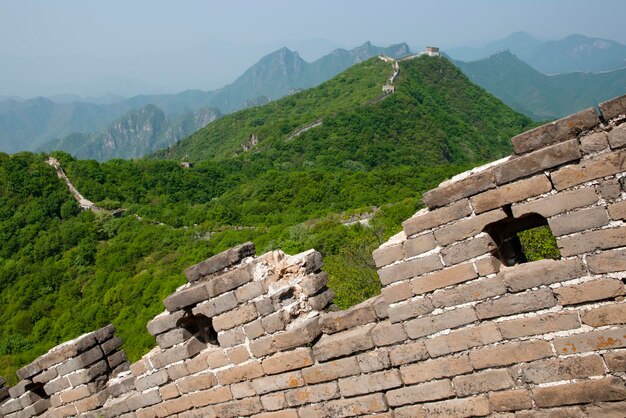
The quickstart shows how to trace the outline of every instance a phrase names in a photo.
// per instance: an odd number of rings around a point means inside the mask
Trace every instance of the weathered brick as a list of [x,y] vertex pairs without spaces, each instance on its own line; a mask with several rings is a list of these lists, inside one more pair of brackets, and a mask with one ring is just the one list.
[[46,399],[39,399],[39,400],[25,408],[21,412],[20,416],[24,416],[31,417],[29,416],[39,415],[46,411],[51,405],[50,400]]
[[467,199],[463,199],[448,206],[429,211],[423,210],[418,212],[411,218],[403,222],[403,228],[407,237],[409,237],[420,232],[442,225],[454,220],[460,219],[471,214],[472,210]]
[[618,220],[626,220],[626,200],[623,200],[623,201],[609,205],[608,208],[609,215],[611,219]]
[[324,383],[290,390],[285,393],[286,399],[289,406],[298,406],[307,403],[314,403],[337,398],[340,396],[338,386],[334,381],[329,383]]
[[486,225],[493,223],[506,218],[507,216],[505,212],[501,209],[496,209],[476,216],[464,219],[442,227],[436,230],[434,234],[437,241],[440,245],[444,246],[457,241],[472,237],[483,231]]
[[198,408],[203,407],[207,405],[223,403],[233,399],[232,393],[228,387],[219,386],[221,387],[215,387],[210,389],[197,392],[188,395],[194,406],[194,407]]
[[226,354],[232,364],[239,364],[245,362],[250,358],[250,354],[246,346],[240,346],[239,347],[231,348],[226,349]]
[[389,353],[391,363],[395,366],[397,366],[422,360],[428,357],[428,353],[424,344],[421,340],[417,342],[409,343],[394,346]]
[[326,404],[326,409],[328,412],[329,416],[340,418],[345,417],[362,416],[371,414],[377,412],[386,411],[388,407],[384,397],[382,394],[373,394],[371,395],[363,396],[356,398],[331,401]]
[[513,342],[502,344],[497,346],[487,347],[470,352],[470,362],[475,369],[480,369],[507,365],[531,361],[552,356],[553,354],[549,342],[545,341],[534,341]]
[[307,348],[303,348],[292,351],[276,354],[262,361],[262,365],[263,369],[266,374],[275,374],[291,370],[300,369],[313,364],[314,362],[312,355],[311,349]]
[[259,337],[266,333],[263,327],[261,318],[257,318],[257,319],[244,325],[243,328],[244,334],[251,340]]
[[209,367],[213,369],[225,366],[228,364],[228,360],[225,354],[224,350],[218,348],[207,352],[206,355],[206,361]]
[[473,263],[467,263],[448,268],[423,276],[411,280],[411,285],[414,293],[418,295],[473,279],[477,277],[478,275],[474,268]]
[[159,388],[159,393],[161,397],[163,400],[167,400],[175,398],[180,396],[181,394],[177,387],[175,383],[170,383],[166,385]]
[[487,398],[484,394],[480,396],[449,400],[426,404],[424,407],[427,417],[466,417],[485,416],[490,414],[490,406]]
[[269,412],[257,414],[252,417],[253,418],[298,418],[298,414],[296,409],[285,409],[285,410],[273,412]]
[[261,395],[272,392],[303,386],[305,383],[301,371],[291,371],[285,373],[262,377],[254,380],[252,383],[256,392]]
[[558,337],[554,339],[553,344],[558,354],[569,354],[616,348],[626,347],[626,327],[620,327],[622,328],[595,331],[563,337]]
[[264,330],[269,334],[284,330],[289,322],[289,315],[285,310],[281,310],[261,318],[261,323]]
[[621,280],[608,278],[595,280],[573,285],[561,287],[554,289],[561,305],[569,305],[604,299],[608,299],[623,295],[626,293],[624,286]]
[[223,418],[232,418],[242,416],[247,416],[252,415],[261,411],[262,407],[259,397],[253,397],[240,400],[236,400],[218,404],[214,406],[215,411],[218,417]]
[[209,318],[211,318],[235,308],[239,304],[233,292],[228,292],[198,304],[193,310],[194,315],[201,314]]
[[620,115],[626,114],[626,96],[619,96],[599,104],[599,108],[603,118],[606,122]]
[[305,345],[311,342],[321,334],[321,330],[319,324],[319,317],[315,317],[306,320],[294,325],[292,328],[274,335],[274,343],[276,347],[282,350],[288,349]]
[[581,151],[585,154],[590,154],[605,150],[608,146],[607,136],[605,132],[597,132],[580,137],[580,147]]
[[606,209],[602,207],[595,207],[577,211],[562,215],[557,216],[548,220],[549,225],[551,230],[555,236],[559,236],[601,227],[608,224],[609,220]]
[[626,323],[626,303],[622,303],[620,304],[606,305],[586,310],[581,312],[582,322],[587,325],[598,327],[608,325],[622,324]]
[[372,305],[372,300],[367,300],[354,306],[353,306],[346,310],[327,313],[320,318],[320,327],[324,333],[330,334],[353,328],[362,325],[372,323],[377,321],[377,317]]
[[590,272],[596,274],[622,271],[626,271],[626,249],[617,249],[587,256],[586,258],[586,262]]
[[579,328],[581,324],[577,313],[573,312],[561,312],[557,313],[549,313],[536,316],[522,318],[504,321],[498,323],[499,328],[504,338],[509,339],[552,332]]
[[64,391],[59,394],[62,403],[70,403],[90,396],[94,394],[95,388],[88,385],[82,385],[65,391]]
[[356,356],[358,363],[359,367],[363,373],[367,373],[381,370],[390,368],[391,362],[389,356],[389,351],[386,349],[378,349],[376,350],[367,351]]
[[340,391],[342,396],[347,397],[382,391],[402,386],[402,381],[398,370],[389,370],[380,372],[363,375],[341,379],[338,381]]
[[402,325],[400,324],[393,324],[388,321],[384,321],[379,323],[378,323],[372,331],[372,336],[375,346],[385,346],[395,344],[407,340],[407,335]]
[[265,290],[263,282],[259,281],[253,281],[242,286],[236,289],[234,293],[237,299],[241,303],[246,302],[264,294]]
[[216,374],[218,381],[221,385],[226,385],[256,378],[264,375],[264,373],[260,362],[256,361],[252,361],[252,362],[235,366],[217,371]]
[[393,245],[388,245],[380,247],[373,251],[372,255],[375,263],[376,267],[380,268],[381,267],[402,259],[404,256],[403,247],[401,243]]
[[187,359],[196,355],[206,347],[206,344],[194,337],[192,337],[184,343],[168,349],[154,355],[150,359],[150,361],[155,368],[162,368],[179,361]]
[[277,393],[272,393],[261,396],[261,402],[265,410],[270,411],[284,410],[288,407],[285,396],[283,392],[275,392]]
[[[51,395],[59,392],[71,386],[67,376],[62,376],[49,382],[45,384],[43,388],[47,395]],[[11,397],[15,398],[21,396],[21,394]],[[12,389],[15,391],[15,389],[11,388]]]
[[623,350],[613,350],[604,354],[603,356],[607,366],[613,372],[626,372],[626,350],[622,349]]
[[582,132],[598,125],[600,121],[593,108],[588,108],[584,110],[517,135],[511,139],[515,154],[523,154],[556,143],[568,140],[572,138],[576,138],[578,134]]
[[495,187],[495,180],[493,174],[493,170],[488,169],[479,172],[471,173],[465,177],[457,180],[454,178],[441,184],[436,188],[426,192],[423,196],[424,203],[431,209],[438,207],[444,206],[450,203],[476,194],[485,190],[490,189]]
[[537,361],[527,364],[519,365],[512,367],[512,372],[525,382],[529,383],[538,384],[575,379],[580,379],[593,376],[601,376],[605,374],[602,360],[600,356],[593,354],[593,355],[562,358],[555,358]]
[[413,318],[430,312],[434,309],[429,297],[417,297],[406,301],[389,306],[388,313],[389,318],[392,323],[403,321],[407,319]]
[[322,361],[351,354],[360,351],[372,348],[374,345],[371,334],[375,324],[369,324],[347,331],[331,335],[325,335],[317,342],[313,348],[313,352],[317,360]]
[[514,217],[518,218],[531,213],[537,213],[547,218],[579,208],[591,205],[599,201],[594,187],[585,187],[578,189],[559,193],[527,202],[512,205],[512,212]]
[[356,357],[348,357],[341,359],[332,361],[307,368],[302,370],[304,378],[307,384],[312,384],[335,380],[339,378],[354,375],[360,373],[360,371]]
[[255,255],[255,247],[252,242],[248,242],[217,254],[200,263],[188,268],[185,272],[188,281],[192,282],[196,281],[205,276],[213,274],[228,267],[238,263],[246,257]]
[[380,291],[388,305],[389,304],[405,300],[410,298],[414,295],[409,281],[402,281],[404,282],[394,283],[385,287]]
[[551,260],[549,259],[541,260],[530,263],[519,264],[511,267],[503,267],[498,274],[502,279],[505,284],[511,291],[516,292],[544,285],[565,281],[586,275],[586,268],[582,261],[577,258],[566,260]]
[[408,335],[411,339],[415,339],[433,334],[447,329],[454,328],[471,323],[478,320],[473,308],[471,307],[463,307],[458,309],[447,311],[441,314],[414,319],[405,323],[404,326]]
[[617,402],[601,403],[595,406],[590,406],[586,408],[586,412],[590,418],[623,418],[624,411],[626,410],[626,402]]
[[254,304],[247,304],[219,315],[213,318],[213,328],[218,331],[231,329],[237,326],[251,321],[257,318],[258,314]]
[[478,318],[485,319],[510,315],[521,313],[534,311],[551,307],[557,304],[551,289],[542,289],[534,291],[530,291],[523,293],[505,295],[498,299],[481,302],[476,305],[475,308]]
[[176,382],[177,386],[182,394],[210,388],[214,386],[217,382],[214,373],[206,373],[202,374],[193,376],[189,376],[181,380]]
[[434,254],[406,261],[377,270],[382,284],[386,285],[437,270],[443,267],[440,258],[438,254]]
[[502,262],[497,258],[493,256],[488,256],[488,257],[475,261],[476,270],[478,271],[479,276],[487,276],[499,272],[502,266]]
[[156,336],[157,343],[161,348],[166,349],[178,344],[182,343],[188,340],[192,335],[190,332],[183,328],[178,328],[169,331],[165,333]]
[[142,391],[158,386],[162,385],[168,382],[169,378],[167,371],[164,368],[153,373],[136,379],[135,384],[138,391]]
[[131,396],[126,399],[127,404],[131,410],[135,410],[160,403],[162,400],[159,394],[158,388],[154,388],[146,391],[142,393],[140,392],[133,393]]
[[557,190],[561,190],[592,180],[622,172],[626,169],[626,151],[622,150],[611,153],[605,153],[580,162],[579,164],[564,167],[551,174],[551,178],[554,185]]
[[395,389],[387,392],[386,395],[389,405],[394,406],[425,402],[453,397],[455,395],[450,380],[445,379],[443,380],[434,381],[411,386],[407,386],[399,389]]
[[621,124],[620,126],[613,129],[608,133],[608,138],[611,148],[616,149],[622,147],[626,145],[626,124]]
[[489,393],[489,401],[493,410],[494,411],[499,412],[514,411],[532,408],[532,402],[529,391],[525,389],[518,389],[514,390],[511,390]]
[[232,394],[233,394],[234,398],[239,399],[254,396],[257,394],[253,385],[251,381],[244,381],[230,385],[230,389]]
[[493,171],[497,183],[501,185],[523,177],[525,177],[581,158],[582,154],[577,139],[570,140],[542,148],[536,151],[528,153],[517,158],[511,159],[495,167]]
[[251,270],[253,266],[249,265],[240,266],[213,278],[210,281],[206,282],[206,286],[207,292],[210,297],[214,297],[239,287],[253,280]]
[[404,383],[408,385],[446,377],[450,377],[471,372],[473,369],[469,362],[469,357],[466,355],[443,357],[424,361],[399,368]]
[[106,373],[110,368],[116,366],[109,366],[106,360],[101,360],[88,368],[80,370],[67,376],[71,385],[75,387],[92,381],[98,377]]
[[328,416],[324,405],[320,404],[310,405],[298,408],[298,412],[299,418],[327,418]]
[[481,300],[506,293],[506,289],[502,281],[501,277],[490,277],[492,278],[481,279],[467,284],[456,286],[450,289],[435,292],[432,296],[432,302],[435,307],[445,307],[459,305],[470,302]]
[[320,290],[326,286],[327,282],[327,276],[325,272],[319,272],[321,273],[306,276],[298,283],[302,289],[303,293],[307,296],[311,296],[315,294]]
[[164,306],[170,313],[189,306],[194,305],[209,298],[209,294],[208,294],[204,283],[189,286],[175,292],[167,297],[163,302]]
[[429,251],[433,249],[437,246],[437,243],[432,232],[429,232],[410,239],[407,239],[404,243],[404,253],[406,257],[414,257]]
[[552,190],[552,184],[545,175],[541,174],[536,176],[513,183],[504,185],[494,189],[489,190],[478,195],[474,196],[470,199],[475,212],[480,213],[504,206],[504,205],[517,202],[546,193]]
[[147,372],[149,366],[144,358],[142,358],[131,365],[130,368],[131,372],[134,377],[138,377],[143,374]]
[[592,403],[606,401],[614,401],[626,399],[626,389],[622,380],[614,377],[608,377],[603,379],[582,381],[578,382],[546,387],[536,387],[532,389],[533,396],[538,407],[550,407],[586,403]]
[[456,392],[458,396],[468,396],[468,395],[484,393],[491,391],[506,389],[513,387],[515,384],[512,378],[506,370],[502,369],[497,369],[495,370],[488,370],[467,375],[455,377],[452,381]]
[[380,296],[376,296],[372,299],[375,299],[373,306],[377,316],[380,319],[387,319],[388,317],[388,310],[389,304],[381,294]]
[[312,297],[308,298],[308,303],[312,310],[322,311],[330,304],[333,299],[335,295],[333,289],[327,289],[321,293]]
[[446,266],[454,265],[473,258],[487,254],[495,250],[497,246],[491,237],[486,233],[482,233],[475,238],[454,244],[451,245],[442,249],[441,254]]
[[74,371],[84,368],[101,360],[104,358],[104,354],[99,346],[96,346],[78,356],[77,356],[58,366],[57,368],[59,375],[66,375]]
[[435,337],[425,341],[426,348],[431,357],[436,357],[464,350],[470,348],[493,343],[501,340],[502,337],[497,327],[494,323],[485,323],[474,327],[453,331],[448,334]]
[[255,357],[259,358],[276,352],[277,348],[274,342],[274,338],[271,336],[265,336],[250,342],[249,346],[251,354]]

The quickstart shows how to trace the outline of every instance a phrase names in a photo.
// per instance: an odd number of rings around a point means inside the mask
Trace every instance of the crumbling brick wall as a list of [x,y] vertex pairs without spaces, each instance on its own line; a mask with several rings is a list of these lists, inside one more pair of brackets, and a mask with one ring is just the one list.
[[[626,409],[626,286],[626,95],[600,105],[600,118],[592,108],[512,138],[515,155],[456,177],[423,195],[427,208],[403,223],[403,231],[373,253],[383,287],[381,295],[345,311],[324,312],[332,300],[317,251],[292,256],[276,251],[255,258],[252,244],[235,247],[185,271],[189,282],[164,300],[166,310],[147,325],[159,345],[125,372],[109,359],[122,352],[110,326],[56,348],[18,372],[22,382],[10,390],[10,398],[0,404],[0,413],[7,416],[45,416],[212,417],[251,416],[265,418],[351,417],[490,416],[514,417],[571,416],[624,417]],[[514,233],[538,224],[546,224],[556,237],[561,259],[526,262],[515,244]]]

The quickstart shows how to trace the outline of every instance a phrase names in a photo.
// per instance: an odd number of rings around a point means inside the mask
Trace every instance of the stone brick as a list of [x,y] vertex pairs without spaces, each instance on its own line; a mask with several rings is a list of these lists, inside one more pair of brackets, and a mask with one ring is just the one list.
[[441,254],[446,266],[454,265],[473,258],[487,254],[495,250],[497,246],[491,237],[487,233],[482,233],[475,238],[454,244],[442,249]]
[[169,378],[167,371],[168,370],[162,369],[153,373],[136,379],[135,384],[138,391],[142,391],[158,386],[162,385],[168,382]]
[[626,410],[626,402],[611,402],[609,403],[602,403],[595,406],[591,406],[586,408],[586,412],[590,418],[623,418],[624,411]]
[[10,399],[8,400],[2,404],[0,404],[0,413],[4,415],[8,415],[15,412],[20,410],[22,408],[18,399]]
[[611,201],[620,197],[622,191],[618,179],[614,177],[614,179],[607,180],[600,183],[597,187],[598,192],[602,198],[608,201]]
[[373,350],[362,353],[356,356],[358,363],[359,367],[363,373],[368,373],[381,370],[390,368],[391,364],[389,356],[389,351],[386,349],[376,349],[378,350]]
[[553,355],[549,342],[545,341],[524,341],[520,342],[510,342],[495,346],[483,348],[470,352],[470,361],[474,369],[479,369],[502,366],[531,361],[548,357]]
[[626,124],[623,124],[611,130],[608,134],[608,138],[611,148],[616,149],[622,147],[626,145]]
[[496,273],[501,269],[502,265],[501,261],[497,258],[493,256],[488,256],[488,257],[475,261],[476,270],[478,271],[479,276],[487,276]]
[[549,260],[551,259],[540,260],[530,263],[519,264],[511,267],[503,267],[498,275],[501,277],[507,288],[514,292],[517,292],[539,286],[565,281],[586,275],[586,268],[582,261],[577,258],[566,260]]
[[206,283],[206,288],[210,297],[214,297],[239,287],[253,280],[251,272],[252,265],[242,265],[213,278]]
[[130,368],[131,372],[134,377],[138,377],[143,374],[147,372],[149,366],[144,359],[144,357],[131,365]]
[[227,402],[233,399],[232,393],[228,387],[219,386],[221,387],[215,387],[210,389],[197,392],[188,395],[194,406],[194,407],[198,408],[210,405]]
[[274,342],[274,338],[271,336],[265,336],[250,342],[249,347],[251,354],[255,357],[259,358],[276,352],[277,348]]
[[400,324],[393,324],[388,321],[383,321],[376,325],[372,332],[372,336],[375,346],[385,346],[395,344],[407,340],[407,335],[402,325]]
[[595,331],[563,337],[558,337],[554,339],[553,343],[557,353],[562,355],[609,349],[626,347],[626,327],[620,327],[622,328]]
[[603,379],[582,381],[578,382],[546,387],[537,387],[532,389],[533,396],[538,407],[550,407],[586,403],[593,403],[605,401],[614,401],[626,399],[626,389],[622,380],[614,377],[608,377]]
[[470,302],[482,300],[491,297],[500,295],[506,293],[506,289],[500,277],[490,277],[492,278],[481,279],[467,284],[456,286],[450,289],[435,292],[432,296],[432,302],[434,306],[439,308],[459,305]]
[[515,384],[507,371],[503,369],[497,369],[495,370],[489,370],[478,372],[468,375],[455,377],[452,381],[456,392],[458,396],[468,396],[468,395],[484,393],[491,391],[506,389],[513,387]]
[[336,398],[340,397],[337,383],[333,382],[328,383],[324,383],[290,390],[285,393],[286,399],[289,406],[299,406],[308,403],[314,403]]
[[299,283],[299,285],[302,289],[303,293],[307,296],[311,296],[317,293],[326,286],[327,282],[327,276],[325,272],[320,272],[320,273],[304,277]]
[[298,414],[296,409],[286,409],[281,411],[261,413],[253,416],[252,418],[298,418]]
[[315,405],[309,405],[299,408],[298,411],[299,418],[328,418],[328,416],[325,407],[321,404],[317,404]]
[[579,164],[564,167],[551,174],[551,178],[554,185],[557,190],[561,190],[596,179],[622,172],[626,169],[626,150],[609,153],[605,153],[580,162]]
[[202,283],[189,286],[175,292],[167,297],[163,302],[164,306],[170,313],[186,307],[196,304],[209,298],[205,285]]
[[517,365],[512,368],[513,372],[521,379],[525,382],[535,384],[540,384],[565,380],[580,379],[593,376],[601,376],[605,374],[603,362],[599,355],[592,354],[587,356],[579,356],[564,358],[555,358],[537,361],[527,364]]
[[259,281],[253,281],[242,286],[236,289],[234,293],[237,299],[241,303],[246,302],[264,294],[265,290],[263,282]]
[[335,380],[339,378],[353,375],[361,373],[360,372],[359,366],[355,357],[349,357],[332,361],[307,368],[302,370],[303,376],[307,384],[313,384]]
[[582,136],[580,139],[580,147],[581,151],[585,154],[590,154],[605,150],[608,146],[607,136],[605,132],[598,132],[596,133],[592,133],[588,135]]
[[432,403],[426,404],[424,407],[427,417],[466,417],[485,416],[490,414],[490,406],[487,398],[484,394],[480,396],[460,399],[455,399]]
[[609,370],[613,372],[626,372],[626,350],[615,350],[608,352],[603,355],[604,359]]
[[562,142],[577,137],[579,133],[599,125],[600,121],[593,108],[590,107],[584,110],[555,121],[517,135],[511,139],[515,154],[524,154],[534,150],[542,148],[552,144]]
[[617,249],[587,256],[586,259],[587,265],[591,273],[605,273],[622,271],[626,271],[626,249]]
[[602,279],[594,280],[574,285],[565,286],[554,289],[561,305],[569,305],[598,300],[609,299],[626,294],[622,280],[606,278]]
[[244,343],[245,339],[245,334],[242,327],[236,327],[230,329],[226,331],[220,331],[218,334],[218,341],[220,346],[226,348],[235,346]]
[[492,211],[486,212],[479,215],[461,220],[442,227],[436,230],[434,234],[437,241],[440,245],[444,246],[454,242],[463,240],[474,236],[483,231],[486,225],[493,223],[506,218],[507,216],[505,212],[501,209],[497,209]]
[[275,346],[279,349],[284,350],[302,346],[308,344],[319,336],[321,332],[319,324],[319,317],[313,317],[298,323],[294,323],[292,328],[274,335],[273,337]]
[[217,382],[214,373],[206,373],[198,375],[189,376],[181,380],[176,383],[181,393],[187,393],[210,388],[214,386]]
[[289,317],[286,311],[281,310],[261,318],[261,323],[263,328],[267,333],[271,334],[280,331],[284,330],[289,321]]
[[131,394],[126,400],[128,406],[131,410],[135,410],[160,403],[162,400],[159,394],[159,388],[153,388],[142,393],[138,392]]
[[404,383],[408,385],[446,377],[450,377],[474,371],[470,364],[468,355],[464,354],[465,355],[444,357],[424,361],[400,368],[400,372]]
[[235,366],[217,371],[216,374],[218,381],[221,385],[226,385],[256,378],[264,375],[264,373],[260,362],[256,361],[252,361],[252,362]]
[[493,343],[503,339],[497,327],[494,323],[485,323],[474,327],[453,331],[448,334],[435,337],[425,341],[426,348],[431,357],[436,357],[464,350],[475,347]]
[[527,202],[512,205],[512,212],[514,217],[518,218],[531,213],[537,213],[547,218],[579,208],[591,205],[599,201],[594,187],[585,187],[578,189],[559,193]]
[[389,318],[392,323],[403,321],[407,319],[413,318],[430,312],[434,309],[429,297],[417,297],[406,301],[389,306],[388,311]]
[[259,337],[265,333],[262,323],[261,318],[257,318],[257,319],[251,322],[244,325],[243,330],[247,338],[251,340]]
[[381,282],[384,286],[399,281],[404,280],[440,269],[443,267],[440,258],[438,254],[434,254],[423,257],[401,262],[378,270],[379,277]]
[[458,180],[452,179],[441,184],[436,188],[424,193],[423,198],[424,203],[431,209],[444,206],[450,203],[495,187],[495,180],[493,174],[493,170],[489,169],[484,170],[476,173],[471,173],[467,176]]
[[418,212],[411,218],[403,222],[403,226],[406,236],[409,237],[420,232],[431,229],[455,220],[460,219],[471,214],[472,212],[468,199],[463,199],[448,206],[429,211],[423,210]]
[[362,396],[357,398],[336,400],[327,403],[326,406],[329,416],[338,418],[368,415],[377,412],[386,411],[388,407],[384,397],[382,394],[371,394],[373,395]]
[[232,418],[242,416],[247,416],[252,415],[261,411],[262,407],[259,397],[253,397],[240,400],[236,400],[228,402],[217,404],[214,407],[217,416],[221,418]]
[[[32,377],[33,384],[34,383],[45,384],[54,379],[58,376],[58,372],[56,368],[52,368],[45,371]],[[3,398],[1,394],[0,394],[0,399],[2,399]],[[0,388],[3,386],[0,382]],[[0,389],[0,393],[1,393],[1,389]]]
[[229,362],[225,354],[224,350],[220,349],[215,349],[206,353],[206,361],[209,367],[213,369],[221,367],[226,366]]
[[90,382],[94,380],[98,377],[106,373],[110,369],[109,365],[106,360],[101,360],[88,368],[80,370],[74,373],[67,375],[71,386],[78,386]]
[[176,399],[172,399],[164,402],[162,405],[167,411],[169,415],[174,415],[179,413],[193,408],[193,404],[188,396],[183,396]]
[[599,104],[599,108],[603,118],[606,122],[620,115],[626,114],[626,96],[619,96]]
[[432,232],[429,232],[404,241],[404,253],[406,257],[412,257],[417,256],[436,248],[437,243]]
[[375,263],[376,267],[380,268],[381,267],[402,259],[404,255],[402,244],[392,245],[384,246],[380,247],[373,251],[372,255]]
[[587,325],[595,327],[599,327],[607,325],[623,324],[626,323],[626,303],[606,305],[586,310],[581,312],[582,322]]
[[442,399],[455,396],[450,380],[445,379],[411,386],[407,386],[399,389],[395,389],[387,392],[386,395],[389,405],[394,407],[408,404],[425,402]]
[[608,208],[609,215],[611,219],[618,220],[626,220],[626,200],[623,200],[623,201],[609,205]]
[[257,318],[258,314],[254,304],[247,304],[237,308],[219,315],[219,316],[213,318],[213,328],[218,331],[231,329],[237,326],[251,321]]
[[423,341],[417,341],[419,342],[408,343],[397,345],[391,348],[389,354],[392,365],[397,366],[423,360],[429,356]]
[[235,364],[239,364],[245,362],[250,358],[250,354],[246,346],[240,346],[238,347],[226,349],[226,353],[231,363]]
[[577,211],[562,215],[557,216],[548,220],[549,225],[551,230],[555,236],[559,236],[601,227],[608,224],[609,220],[606,209],[602,207],[595,207]]
[[276,354],[262,361],[262,365],[264,372],[269,375],[302,368],[312,365],[314,362],[312,355],[311,349],[307,348],[303,348],[292,351]]
[[338,381],[340,391],[342,396],[348,397],[382,391],[402,386],[402,381],[398,370],[389,370],[380,372],[363,375],[341,379]]
[[447,311],[441,314],[415,319],[407,322],[403,325],[408,335],[411,339],[415,339],[430,335],[447,329],[454,328],[471,323],[478,320],[473,308],[471,307],[463,307],[458,309]]
[[331,335],[325,335],[317,342],[313,348],[313,352],[318,361],[323,361],[347,355],[372,348],[374,345],[371,334],[375,324],[369,324],[347,331]]
[[470,199],[475,212],[480,213],[484,212],[517,202],[546,193],[552,190],[552,184],[545,175],[541,174],[536,176],[513,183],[504,185],[487,191],[475,196]]
[[561,165],[571,161],[580,159],[582,155],[577,139],[574,139],[543,148],[509,160],[495,167],[494,172],[496,182],[500,185]]
[[418,295],[449,286],[460,283],[476,278],[478,275],[474,268],[473,263],[466,263],[448,268],[423,276],[411,280],[411,285],[414,293]]
[[166,349],[178,344],[182,343],[188,340],[192,335],[190,332],[183,328],[178,328],[169,331],[165,333],[156,336],[157,343],[161,348]]
[[378,318],[381,319],[387,319],[388,317],[388,310],[389,304],[382,295],[378,296],[373,297],[375,300],[373,304],[374,309]]
[[512,390],[489,393],[489,401],[493,410],[494,411],[499,412],[514,411],[532,408],[532,401],[530,397],[530,393],[525,389],[515,389],[517,390]]
[[511,294],[503,296],[498,299],[486,301],[478,303],[475,307],[478,318],[482,319],[486,319],[522,313],[535,311],[555,306],[557,303],[551,290],[549,289],[541,289],[539,290],[516,294]]
[[330,334],[353,328],[362,325],[372,323],[377,321],[377,317],[372,305],[372,300],[368,300],[343,311],[329,312],[321,316],[320,321],[320,327],[324,333]]
[[238,263],[246,257],[254,256],[255,252],[255,247],[252,242],[248,242],[229,249],[209,258],[202,262],[187,269],[185,272],[188,282],[193,282],[198,280],[205,276],[213,274],[228,267]]
[[[43,388],[46,394],[51,395],[59,392],[71,386],[67,376],[62,376],[49,382],[45,384]],[[12,396],[14,399],[22,395],[25,391],[19,394],[15,393],[16,389],[10,388],[14,390],[13,394],[18,396]],[[11,394],[11,389],[10,392]]]
[[334,297],[334,292],[332,289],[328,289],[323,292],[319,294],[308,299],[308,303],[312,310],[322,311],[330,304]]
[[170,383],[166,385],[159,388],[159,393],[161,397],[163,400],[167,400],[175,398],[180,396],[181,394],[178,389],[175,383]]
[[262,377],[253,381],[253,386],[256,392],[260,395],[281,390],[289,389],[299,387],[305,384],[301,371],[292,371],[285,373]]
[[405,300],[410,298],[414,295],[409,281],[402,281],[404,282],[394,283],[385,287],[380,291],[385,300],[387,304],[389,304]]
[[211,318],[235,308],[239,304],[233,292],[227,292],[229,293],[224,293],[216,297],[210,299],[199,304],[192,310],[195,315],[201,314],[209,318]]
[[90,396],[94,394],[95,390],[91,387],[87,385],[83,385],[64,391],[60,393],[60,399],[62,403],[70,403]]
[[534,316],[504,321],[497,323],[502,334],[505,339],[510,339],[527,336],[536,335],[578,328],[581,324],[577,313],[573,312],[561,312],[557,313],[550,313]]
[[261,396],[261,402],[265,410],[270,411],[283,410],[288,408],[284,393],[280,392],[275,392],[277,393],[272,393]]
[[254,396],[257,394],[251,381],[245,381],[230,385],[230,389],[232,394],[233,394],[234,398],[239,399]]
[[179,361],[187,359],[194,356],[204,349],[206,345],[196,338],[194,336],[184,343],[161,352],[151,357],[150,362],[157,368],[162,368]]

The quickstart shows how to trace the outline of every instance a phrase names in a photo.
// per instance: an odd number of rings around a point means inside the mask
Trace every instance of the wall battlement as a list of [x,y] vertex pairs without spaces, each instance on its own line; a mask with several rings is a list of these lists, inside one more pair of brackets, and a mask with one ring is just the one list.
[[[328,312],[334,294],[327,287],[320,254],[312,250],[291,257],[277,250],[254,258],[254,246],[249,242],[217,255],[185,271],[188,282],[164,300],[165,310],[146,325],[159,345],[137,362],[129,366],[111,325],[54,348],[17,372],[21,382],[7,391],[0,382],[0,416],[187,417],[222,417],[293,418],[370,416],[380,418],[478,416],[519,417],[576,416],[623,417],[626,406],[626,187],[626,95],[600,105],[600,117],[592,108],[513,137],[513,156],[460,175],[423,195],[426,207],[404,222],[402,231],[373,253],[383,287],[381,295],[344,311]],[[561,259],[527,262],[516,241],[517,232],[546,224],[556,238]]]

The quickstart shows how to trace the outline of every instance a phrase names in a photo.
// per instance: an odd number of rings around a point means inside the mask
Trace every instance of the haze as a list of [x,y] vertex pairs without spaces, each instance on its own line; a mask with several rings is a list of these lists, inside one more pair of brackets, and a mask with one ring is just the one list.
[[32,97],[42,95],[76,94],[86,96],[117,94],[127,96],[194,89],[210,90],[231,82],[247,68],[264,55],[283,46],[299,51],[303,58],[310,61],[338,47],[352,48],[368,40],[382,46],[405,41],[416,51],[431,43],[441,47],[478,46],[522,30],[542,39],[558,39],[574,33],[626,42],[623,17],[626,13],[626,2],[615,0],[600,3],[577,0],[527,0],[515,2],[498,0],[469,1],[451,0],[433,2],[400,0],[392,2],[357,0],[301,2],[281,0],[263,2],[248,0],[226,2],[191,0],[180,2],[157,0],[118,0],[102,2],[71,0],[56,2],[29,0],[11,0],[0,3],[0,96]]

